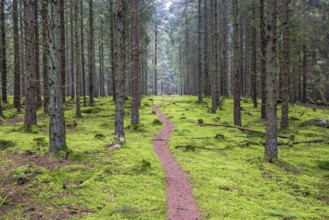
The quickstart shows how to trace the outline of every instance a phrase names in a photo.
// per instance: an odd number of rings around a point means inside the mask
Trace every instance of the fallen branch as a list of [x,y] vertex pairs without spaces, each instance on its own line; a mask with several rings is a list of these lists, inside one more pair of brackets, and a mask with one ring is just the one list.
[[329,140],[327,139],[314,139],[316,140],[301,141],[297,141],[293,142],[293,144],[297,144],[310,143],[319,143],[326,142]]
[[[201,124],[201,126],[207,126],[220,127],[224,127],[238,129],[242,131],[252,132],[264,135],[266,135],[266,133],[261,131],[249,129],[249,128],[240,127],[231,125],[219,124]],[[277,136],[281,138],[289,139],[291,138],[290,136],[282,135],[278,134]]]

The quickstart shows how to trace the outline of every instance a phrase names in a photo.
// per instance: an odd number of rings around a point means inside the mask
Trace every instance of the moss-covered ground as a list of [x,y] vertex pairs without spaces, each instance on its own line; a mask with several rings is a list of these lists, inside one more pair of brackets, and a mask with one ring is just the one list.
[[[161,106],[161,110],[176,126],[170,141],[170,147],[172,152],[189,176],[194,188],[195,197],[206,219],[329,219],[329,129],[313,126],[305,126],[306,122],[312,119],[329,119],[329,110],[310,107],[305,107],[298,105],[290,106],[290,127],[278,133],[291,137],[291,139],[279,139],[279,159],[272,164],[264,163],[264,137],[256,133],[243,131],[233,128],[204,126],[201,124],[216,124],[233,125],[233,103],[232,99],[226,99],[216,114],[210,114],[211,100],[206,98],[203,104],[198,104],[195,97],[175,97]],[[243,99],[242,104],[242,119],[243,127],[260,131],[265,131],[264,121],[260,119],[260,109],[253,108],[251,99]],[[313,143],[297,144],[296,142],[319,139],[327,140],[321,143]]]
[[75,104],[68,102],[65,107],[65,114],[67,130],[67,145],[71,151],[67,160],[62,160],[66,156],[60,154],[54,159],[46,157],[48,148],[48,117],[43,117],[42,110],[38,111],[39,121],[33,133],[27,133],[22,129],[24,113],[17,114],[11,105],[4,105],[5,120],[0,121],[0,139],[14,141],[14,146],[0,147],[0,219],[36,219],[40,216],[44,219],[59,219],[63,218],[82,219],[165,219],[166,213],[165,179],[162,168],[153,150],[151,142],[154,135],[163,126],[152,123],[156,116],[152,113],[153,99],[144,97],[141,109],[141,124],[133,129],[128,128],[130,123],[129,118],[130,114],[129,101],[127,101],[125,128],[126,126],[126,143],[120,150],[114,150],[107,145],[113,141],[114,123],[114,105],[111,98],[96,99],[95,107],[82,107],[83,118],[75,118]]
[[[48,130],[48,117],[43,117],[41,109],[38,113],[39,117],[38,126],[33,129],[33,133],[26,133],[22,127],[24,114],[15,112],[11,105],[4,104],[6,120],[0,119],[0,219],[61,219],[65,218],[76,219],[166,219],[166,188],[163,170],[152,148],[151,142],[154,135],[162,126],[152,112],[152,106],[160,101],[165,100],[160,109],[176,126],[169,143],[172,152],[184,169],[189,175],[195,197],[204,215],[204,219],[329,219],[329,147],[328,143],[329,129],[310,125],[306,122],[312,119],[329,119],[329,110],[295,105],[290,107],[290,128],[279,132],[291,139],[279,139],[279,159],[272,164],[263,162],[264,146],[264,137],[256,133],[242,131],[235,128],[204,126],[204,124],[233,125],[233,101],[227,98],[216,114],[210,114],[210,100],[206,98],[203,104],[198,104],[195,97],[175,97],[146,97],[142,99],[141,116],[141,123],[138,127],[130,128],[130,112],[128,100],[126,111],[126,143],[120,150],[114,150],[107,145],[113,141],[114,115],[114,105],[110,98],[97,98],[95,106],[82,108],[84,118],[75,118],[75,103],[68,102],[65,107],[65,113],[67,129],[67,146],[71,150],[66,161],[61,153],[55,158],[47,158]],[[260,119],[259,109],[252,108],[251,100],[245,98],[242,102],[242,126],[254,130],[265,131],[264,121]],[[299,144],[294,142],[314,140],[324,140],[324,142]]]

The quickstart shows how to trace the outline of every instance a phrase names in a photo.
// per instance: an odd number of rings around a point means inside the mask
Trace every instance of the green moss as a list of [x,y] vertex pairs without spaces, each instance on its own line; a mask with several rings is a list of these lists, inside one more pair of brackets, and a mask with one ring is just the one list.
[[15,146],[15,143],[13,141],[5,140],[0,139],[0,150],[4,150],[8,148],[10,148]]

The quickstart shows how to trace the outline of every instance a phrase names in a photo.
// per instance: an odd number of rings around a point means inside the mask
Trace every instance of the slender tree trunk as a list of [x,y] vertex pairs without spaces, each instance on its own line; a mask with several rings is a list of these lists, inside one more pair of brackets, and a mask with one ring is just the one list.
[[114,77],[115,67],[115,44],[114,37],[115,28],[114,26],[115,24],[114,17],[115,19],[113,7],[113,2],[112,0],[108,0],[110,1],[110,17],[111,21],[110,34],[110,39],[111,57],[111,61],[110,59],[111,66],[112,90],[113,99],[115,102],[115,85],[114,81],[115,81]]
[[105,84],[104,67],[104,30],[103,32],[104,26],[104,21],[101,17],[100,26],[100,43],[99,48],[100,70],[100,96],[103,97],[105,96]]
[[282,101],[281,122],[281,128],[286,128],[289,124],[289,119],[288,121],[289,115],[289,88],[288,90],[289,82],[289,78],[290,74],[289,67],[290,63],[289,48],[289,0],[283,0],[282,5],[282,15],[281,13],[282,23],[281,27],[282,31],[281,53],[281,66],[280,64],[281,70],[280,72],[281,76],[281,86],[282,90],[281,97]]
[[[81,112],[81,106],[80,102],[81,92],[81,67],[80,65],[81,57],[83,58],[84,57],[79,55],[82,47],[80,45],[80,36],[82,37],[79,30],[81,30],[79,26],[79,1],[81,2],[81,0],[76,0],[75,1],[75,16],[74,14],[75,20],[75,50],[76,54],[75,58],[76,70],[76,78],[75,76],[76,82],[76,117],[82,117]],[[82,6],[82,4],[80,4],[80,6]]]
[[[251,45],[252,45],[251,64],[251,91],[253,100],[253,104],[254,108],[258,108],[257,93],[257,51],[256,40],[257,32],[256,27],[257,26],[253,25],[252,30],[252,39]],[[252,7],[253,15],[253,20],[256,20],[256,6],[254,3]]]
[[[0,116],[1,118],[5,118],[5,116],[4,117],[3,110],[2,110],[2,103],[1,103],[2,102],[0,98]],[[1,97],[0,97],[1,98]]]
[[185,51],[185,80],[186,78],[185,85],[185,94],[191,94],[191,82],[190,78],[189,59],[190,59],[189,54],[189,24],[188,19],[189,19],[188,15],[189,11],[188,13],[189,0],[186,0],[185,3],[185,42],[186,46]]
[[20,55],[21,63],[21,69],[20,67],[21,73],[21,96],[25,97],[25,81],[26,77],[25,70],[25,45],[25,38],[26,40],[25,33],[25,28],[24,24],[25,22],[23,18],[25,17],[24,14],[24,9],[23,5],[24,3],[23,1],[19,1],[19,8],[20,8],[19,12],[20,20],[19,18],[20,24],[20,29],[19,27],[21,39],[20,37],[20,42],[21,48],[20,46],[20,51],[21,57]]
[[204,92],[206,96],[210,96],[211,95],[210,76],[210,65],[209,61],[210,55],[210,47],[211,45],[209,43],[209,21],[208,12],[209,14],[208,0],[205,0],[204,3],[204,11],[203,9],[204,15],[204,61],[204,80],[203,78],[204,84]]
[[[84,107],[86,107],[86,102],[87,104],[86,97],[86,92],[85,69],[84,49],[84,38],[83,21],[83,0],[81,0],[80,3],[80,26],[81,42],[81,46],[79,50],[81,50],[81,59],[82,63],[81,67],[82,71],[82,77],[83,89],[82,87],[83,93],[84,102]],[[81,77],[80,75],[80,79],[81,81]],[[82,83],[80,82],[79,82],[80,84]],[[76,80],[78,80],[77,78]]]
[[278,158],[277,137],[277,74],[275,65],[276,43],[276,10],[277,4],[276,0],[268,0],[268,6],[266,39],[267,39],[266,48],[266,73],[267,77],[266,83],[267,93],[267,98],[266,102],[267,104],[266,108],[267,112],[266,131],[265,158],[265,161],[272,162],[273,158]]
[[36,69],[35,67],[36,75],[36,90],[37,104],[37,108],[40,108],[42,105],[41,92],[40,67],[40,52],[39,45],[40,47],[39,36],[39,24],[38,20],[39,16],[39,4],[38,0],[35,3],[35,13],[34,15],[35,23],[35,63]]
[[213,70],[212,72],[213,76],[212,85],[212,113],[216,113],[217,107],[219,103],[219,85],[218,81],[219,65],[219,43],[218,16],[218,0],[213,0],[213,16],[214,22],[213,20],[214,34],[213,42],[214,48],[213,46],[214,54]]
[[158,42],[158,28],[157,21],[155,21],[155,27],[154,32],[155,36],[154,45],[154,67],[153,84],[153,95],[157,95],[157,89],[158,91],[157,84],[157,50],[158,44],[157,46]]
[[25,24],[25,31],[26,35],[25,48],[26,76],[26,85],[25,112],[25,116],[24,123],[28,131],[31,131],[31,127],[37,124],[36,105],[36,76],[35,53],[36,49],[35,38],[35,14],[36,0],[25,0],[24,2],[25,18],[24,16]]
[[307,76],[308,72],[307,59],[308,61],[307,46],[305,45],[303,45],[303,73],[302,90],[302,103],[306,103],[307,101]]
[[131,78],[132,100],[132,109],[131,124],[138,124],[139,122],[139,96],[140,98],[139,89],[139,82],[140,74],[139,70],[140,70],[139,66],[140,66],[139,52],[140,48],[139,41],[139,29],[138,31],[139,25],[138,17],[139,9],[138,11],[139,4],[139,0],[134,0],[136,1],[132,1],[131,23],[131,74]]
[[239,35],[239,25],[238,20],[239,22],[238,16],[239,18],[238,7],[238,2],[237,0],[233,0],[233,75],[233,82],[234,86],[233,90],[234,96],[234,124],[238,126],[241,126],[241,117],[240,96],[240,80],[239,61],[239,41],[238,43]]
[[65,102],[66,96],[66,57],[65,50],[66,46],[65,31],[65,16],[64,18],[65,13],[64,4],[64,0],[60,0],[59,2],[60,8],[60,41],[61,39],[60,50],[61,55],[60,58],[60,63],[61,81],[61,88],[63,100],[63,102]]
[[94,104],[94,77],[95,73],[94,72],[95,58],[94,39],[94,35],[93,8],[93,0],[89,0],[89,35],[90,33],[89,40],[89,94],[90,100],[89,98],[89,103],[92,107]]
[[74,11],[74,0],[71,0],[70,17],[70,38],[71,60],[70,68],[71,72],[71,99],[74,100],[75,98],[75,83],[74,72],[74,68],[75,62],[74,64],[75,56],[74,51],[75,53],[74,46]]
[[21,104],[20,100],[21,94],[20,82],[21,78],[20,65],[20,40],[18,26],[18,7],[17,0],[13,0],[13,24],[14,44],[14,105],[18,112],[22,111],[21,110]]
[[264,4],[264,0],[260,0],[260,26],[261,50],[261,117],[262,119],[266,119],[266,47],[265,28],[265,19],[264,12],[265,8]]
[[42,68],[43,74],[43,82],[44,100],[43,105],[44,113],[45,115],[49,114],[49,88],[48,83],[49,79],[48,64],[48,16],[47,18],[48,10],[48,0],[43,0],[42,3],[42,38],[43,44],[42,42],[43,48],[43,58],[42,56],[43,64],[43,70]]
[[202,89],[203,85],[202,80],[202,54],[201,39],[202,35],[201,30],[202,22],[201,5],[201,0],[198,0],[198,103],[202,103],[203,94],[202,93]]
[[125,82],[124,71],[125,73],[124,64],[125,63],[124,56],[124,32],[123,27],[125,17],[124,2],[126,0],[116,0],[115,21],[115,70],[114,74],[115,92],[115,132],[114,137],[120,142],[125,142],[124,125],[124,113],[125,91]]
[[222,34],[222,54],[221,61],[222,59],[221,66],[221,93],[223,96],[227,96],[229,95],[228,90],[228,34],[227,9],[227,2],[226,0],[222,0],[223,15],[222,13],[223,18],[222,25],[223,25]]
[[5,104],[6,103],[8,102],[7,95],[7,60],[6,41],[6,26],[5,7],[5,0],[1,0],[0,3],[0,7],[1,13],[0,11],[1,29],[1,78],[2,96],[2,100]]
[[62,31],[61,29],[60,2],[56,0],[50,0],[48,5],[49,27],[48,35],[49,57],[50,62],[48,62],[49,68],[49,84],[50,106],[50,114],[49,137],[49,152],[52,154],[56,153],[60,151],[67,151],[66,140],[66,135],[64,115],[62,94],[61,85],[61,79],[62,65],[61,61],[63,54],[60,50],[62,41],[61,36]]

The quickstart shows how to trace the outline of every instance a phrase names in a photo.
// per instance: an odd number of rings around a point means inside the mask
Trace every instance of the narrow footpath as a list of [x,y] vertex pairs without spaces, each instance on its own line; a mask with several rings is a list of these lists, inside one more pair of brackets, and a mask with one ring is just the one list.
[[167,211],[169,220],[195,220],[201,218],[201,213],[193,197],[191,187],[188,181],[188,176],[181,168],[176,159],[172,156],[168,147],[166,139],[168,139],[175,125],[168,120],[159,110],[159,105],[155,105],[153,109],[156,113],[158,117],[164,124],[163,128],[155,135],[155,139],[153,142],[153,146],[156,153],[164,168],[166,176],[167,188]]

